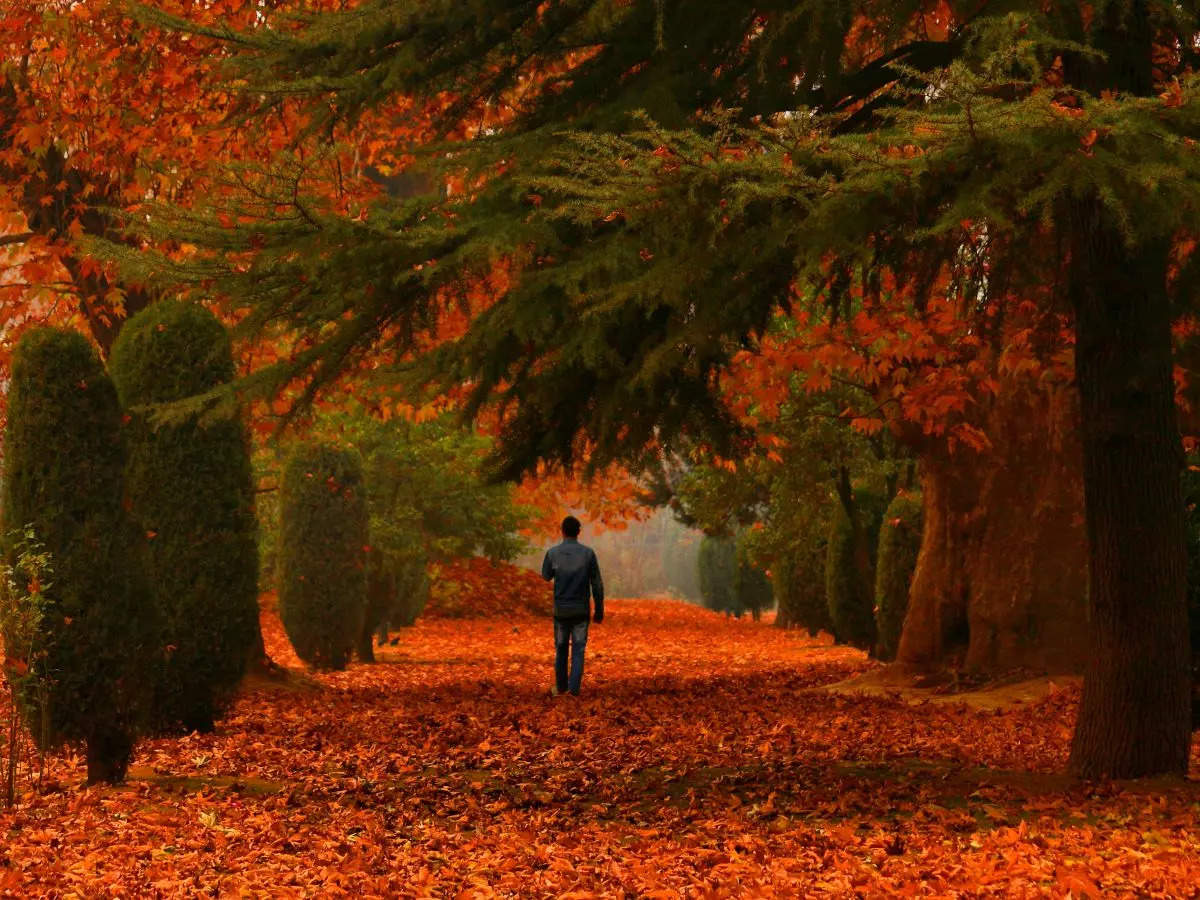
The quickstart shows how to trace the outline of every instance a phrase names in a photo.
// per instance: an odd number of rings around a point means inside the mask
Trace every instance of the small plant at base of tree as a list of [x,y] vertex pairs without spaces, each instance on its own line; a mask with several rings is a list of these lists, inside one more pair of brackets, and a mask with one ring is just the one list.
[[[21,746],[20,695],[32,698],[31,706],[40,713],[36,721],[31,723],[35,746],[40,747],[49,744],[49,694],[52,682],[47,653],[41,645],[40,636],[50,609],[46,594],[53,586],[52,560],[30,525],[7,535],[5,541],[11,560],[0,565],[0,631],[3,635],[5,651],[4,668],[10,692],[4,769],[6,805],[11,808],[15,803]],[[38,752],[39,783],[43,770],[43,755]]]

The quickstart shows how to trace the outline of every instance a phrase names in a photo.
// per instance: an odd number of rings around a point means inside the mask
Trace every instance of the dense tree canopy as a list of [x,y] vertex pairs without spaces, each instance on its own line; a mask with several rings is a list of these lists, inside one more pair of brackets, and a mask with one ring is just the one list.
[[722,4],[707,14],[683,2],[496,3],[360,4],[353,10],[247,34],[197,30],[239,46],[240,75],[256,88],[259,117],[300,107],[313,134],[347,140],[363,128],[395,138],[372,144],[371,163],[428,172],[441,193],[348,209],[302,196],[303,182],[277,166],[258,173],[250,204],[214,206],[210,220],[162,212],[149,231],[225,254],[171,270],[170,280],[216,286],[248,303],[258,324],[287,319],[308,348],[263,383],[307,373],[307,393],[374,352],[376,371],[406,367],[417,331],[451,307],[474,314],[468,329],[433,356],[439,377],[470,382],[471,409],[492,398],[505,406],[501,473],[524,471],[542,460],[635,458],[682,435],[728,452],[746,437],[718,390],[720,371],[765,333],[779,310],[792,312],[823,349],[800,356],[831,380],[852,363],[868,391],[854,418],[865,431],[889,426],[981,448],[988,436],[964,414],[979,393],[996,390],[995,371],[1059,368],[1073,338],[1081,401],[1082,477],[1091,543],[1092,652],[1074,765],[1087,775],[1180,771],[1186,748],[1187,663],[1179,445],[1171,367],[1171,304],[1193,281],[1182,233],[1195,223],[1196,99],[1189,76],[1197,26],[1192,8],[1149,1],[1009,6],[1002,15],[964,5]]

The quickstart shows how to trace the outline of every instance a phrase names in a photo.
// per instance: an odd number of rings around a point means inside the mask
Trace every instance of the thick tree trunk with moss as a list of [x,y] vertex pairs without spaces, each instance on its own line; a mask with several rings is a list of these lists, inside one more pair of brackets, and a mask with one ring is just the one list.
[[1072,385],[1039,386],[1028,380],[1008,379],[987,410],[982,425],[993,445],[986,451],[926,449],[921,458],[924,505],[923,536],[896,660],[916,672],[958,667],[977,673],[998,674],[1018,669],[1052,672],[1080,672],[1087,652],[1082,632],[1086,616],[1087,572],[1080,459],[1078,402]]
[[1071,757],[1072,769],[1083,776],[1125,778],[1188,771],[1191,718],[1190,656],[1186,600],[1186,558],[1180,477],[1183,460],[1174,396],[1170,301],[1166,292],[1168,247],[1130,247],[1097,198],[1072,204],[1071,293],[1076,315],[1076,366],[1083,411],[1083,466],[1092,579],[1090,651]]

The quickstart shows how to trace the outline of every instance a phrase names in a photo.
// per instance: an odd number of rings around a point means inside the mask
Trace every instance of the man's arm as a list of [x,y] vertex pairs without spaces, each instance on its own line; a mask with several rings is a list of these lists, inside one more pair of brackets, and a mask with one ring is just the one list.
[[543,563],[541,573],[544,580],[551,581],[554,577],[554,569],[552,561],[552,556],[553,547],[546,552]]
[[594,603],[594,622],[599,623],[603,621],[604,615],[604,588],[597,557],[593,550],[589,565],[589,577]]

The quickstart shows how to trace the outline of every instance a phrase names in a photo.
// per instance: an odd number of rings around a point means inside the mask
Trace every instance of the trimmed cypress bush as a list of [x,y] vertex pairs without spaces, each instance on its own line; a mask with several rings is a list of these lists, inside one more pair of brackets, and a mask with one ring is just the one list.
[[357,649],[359,659],[364,662],[375,662],[373,640],[383,644],[390,628],[411,627],[424,610],[429,598],[430,584],[423,550],[415,550],[412,555],[390,556],[373,547],[368,556],[367,601]]
[[5,535],[29,527],[50,556],[53,578],[46,591],[47,604],[34,651],[49,680],[44,703],[26,691],[19,699],[36,735],[47,744],[85,742],[89,782],[122,781],[147,710],[158,638],[158,615],[143,574],[144,541],[123,507],[125,455],[117,394],[93,347],[78,332],[42,327],[26,334],[16,346],[8,397],[3,514]]
[[882,503],[879,497],[865,491],[858,491],[855,498],[856,513],[859,518],[857,529],[840,503],[836,505],[831,519],[826,561],[825,582],[827,602],[836,640],[864,650],[873,650],[876,640],[876,630],[874,614],[874,555],[877,550],[878,534],[882,516]]
[[878,638],[877,654],[880,659],[889,661],[895,658],[908,603],[909,591],[921,542],[923,508],[920,494],[898,494],[887,509],[881,524],[876,567],[875,613]]
[[736,552],[736,565],[734,579],[734,591],[739,609],[750,611],[755,621],[759,619],[762,612],[770,608],[774,601],[772,584],[764,571],[751,563],[740,540]]
[[235,374],[230,338],[224,326],[205,308],[177,301],[163,301],[144,310],[125,324],[113,348],[110,367],[120,400],[127,412],[129,457],[125,478],[133,516],[149,537],[149,578],[163,616],[165,654],[156,692],[155,715],[157,728],[210,731],[223,703],[240,680],[258,640],[257,578],[258,570],[253,484],[247,432],[237,416],[201,422],[197,416],[155,424],[149,406],[183,400],[228,384]]
[[826,595],[825,576],[827,549],[827,538],[794,547],[787,555],[772,566],[772,579],[779,609],[777,623],[781,627],[805,628],[812,637],[823,631],[833,632]]
[[314,668],[344,669],[359,640],[366,610],[368,517],[361,463],[354,452],[323,443],[302,443],[295,448],[285,465],[281,487],[279,551],[279,599],[282,622],[298,656]]
[[424,555],[416,555],[401,561],[396,567],[395,578],[396,594],[389,618],[388,623],[397,627],[411,627],[426,608],[430,594],[430,581],[427,570],[427,561]]
[[395,572],[378,548],[372,547],[367,556],[366,600],[357,645],[357,655],[361,662],[375,662],[374,641],[377,633],[381,644],[386,634],[390,612],[395,603],[397,591]]
[[700,590],[703,603],[709,610],[729,612],[735,610],[736,600],[734,585],[736,570],[736,548],[732,539],[725,537],[716,537],[706,536],[701,543],[697,561],[699,573]]

